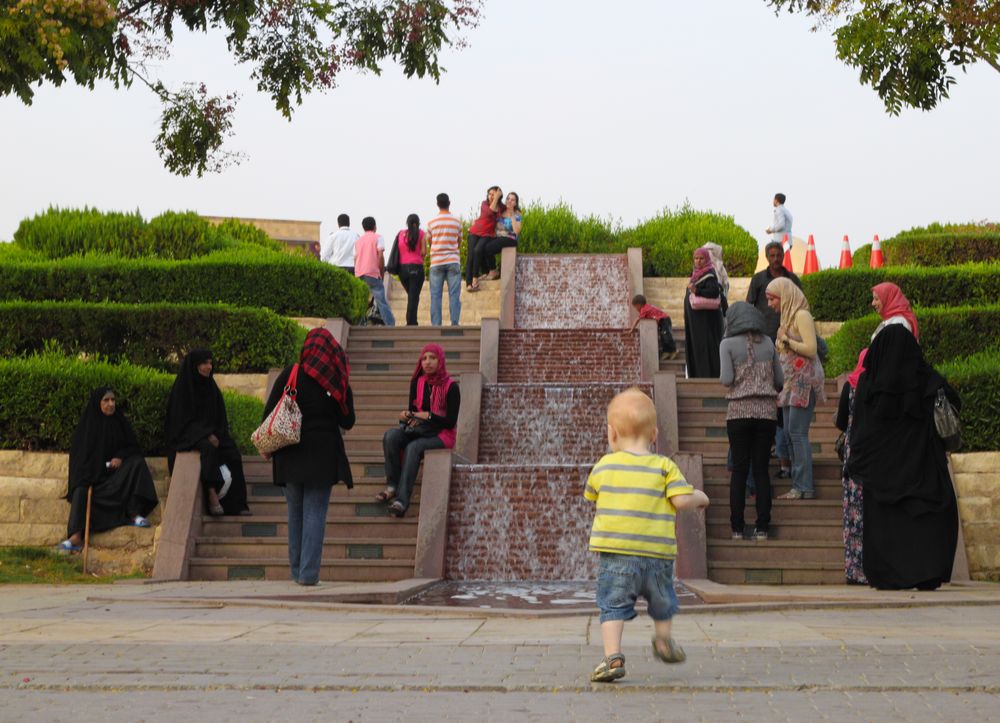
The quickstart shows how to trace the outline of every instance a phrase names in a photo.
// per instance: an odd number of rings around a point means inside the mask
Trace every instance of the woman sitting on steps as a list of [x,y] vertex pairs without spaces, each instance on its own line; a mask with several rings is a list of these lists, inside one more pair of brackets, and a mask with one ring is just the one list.
[[410,383],[408,408],[399,415],[399,425],[385,432],[383,442],[386,482],[386,489],[375,496],[377,501],[390,502],[389,512],[398,518],[405,515],[420,464],[426,451],[431,449],[454,448],[460,404],[459,386],[449,375],[446,368],[444,348],[436,344],[427,344],[422,350]]

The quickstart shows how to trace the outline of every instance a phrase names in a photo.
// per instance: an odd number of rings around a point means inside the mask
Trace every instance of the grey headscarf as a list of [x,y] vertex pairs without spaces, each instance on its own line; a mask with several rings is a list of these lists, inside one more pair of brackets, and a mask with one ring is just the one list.
[[726,324],[725,337],[730,337],[748,333],[766,334],[764,317],[760,311],[752,305],[746,302],[734,302],[729,306],[726,316]]

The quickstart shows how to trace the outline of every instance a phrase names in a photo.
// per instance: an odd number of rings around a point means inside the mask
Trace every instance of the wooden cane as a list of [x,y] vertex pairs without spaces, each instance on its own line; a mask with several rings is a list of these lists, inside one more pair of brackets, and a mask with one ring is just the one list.
[[88,486],[87,499],[85,518],[83,553],[83,573],[88,574],[89,538],[89,534],[93,486]]

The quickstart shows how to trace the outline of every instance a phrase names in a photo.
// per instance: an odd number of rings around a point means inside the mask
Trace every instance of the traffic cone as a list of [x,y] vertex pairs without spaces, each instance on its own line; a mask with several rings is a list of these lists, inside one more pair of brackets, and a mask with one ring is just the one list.
[[884,264],[884,259],[877,233],[873,240],[870,258],[870,268],[881,268]]
[[853,262],[852,256],[849,243],[848,236],[844,235],[842,244],[842,248],[839,265],[839,269],[843,269],[852,268]]
[[817,272],[819,271],[819,267],[813,234],[810,234],[808,238],[807,247],[803,270],[802,274],[805,275]]
[[793,270],[791,254],[791,244],[787,234],[783,236],[782,247],[784,251],[784,255],[783,266],[787,271],[792,272]]

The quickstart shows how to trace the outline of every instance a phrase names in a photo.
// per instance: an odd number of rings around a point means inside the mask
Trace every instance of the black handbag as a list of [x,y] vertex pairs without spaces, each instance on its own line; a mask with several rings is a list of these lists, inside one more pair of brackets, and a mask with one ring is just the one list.
[[952,452],[958,451],[962,447],[961,430],[961,425],[958,414],[947,398],[944,388],[938,388],[934,408],[934,421],[937,434],[941,438],[944,445],[945,451]]
[[440,430],[434,425],[427,420],[420,420],[412,423],[400,422],[400,426],[402,430],[407,436],[415,438],[436,437]]
[[388,274],[398,275],[400,271],[399,236],[398,238],[398,234],[393,243],[386,265],[386,270]]

